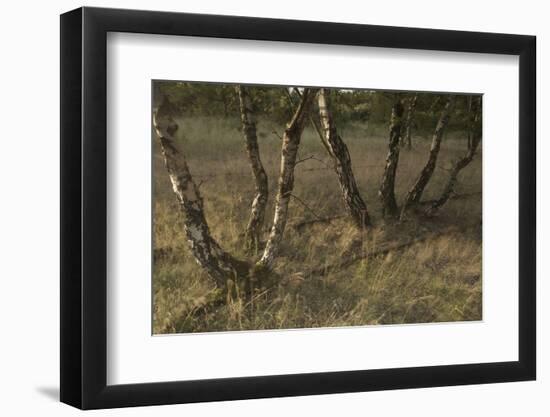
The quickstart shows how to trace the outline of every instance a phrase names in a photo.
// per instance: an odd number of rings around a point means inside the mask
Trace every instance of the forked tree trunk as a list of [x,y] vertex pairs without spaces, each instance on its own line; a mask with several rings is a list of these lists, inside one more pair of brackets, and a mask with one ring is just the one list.
[[[317,117],[315,117],[313,112],[310,112],[309,117],[312,126],[315,130],[320,138],[322,144],[326,151],[330,154],[330,149],[322,130],[320,119]],[[293,90],[301,100],[302,96],[298,88],[294,87]],[[287,90],[287,94],[291,103],[293,103],[292,97]]]
[[330,101],[331,91],[323,88],[319,93],[318,103],[324,141],[328,146],[328,151],[334,162],[334,166],[338,177],[343,199],[346,207],[356,225],[360,228],[365,228],[371,224],[366,205],[359,192],[355,179],[351,164],[351,160],[348,149],[346,145],[338,134],[332,114]]
[[268,240],[262,256],[256,265],[262,269],[270,268],[279,251],[288,215],[288,207],[294,183],[294,170],[296,162],[297,153],[304,128],[309,116],[315,97],[317,93],[317,89],[309,89],[305,88],[303,92],[301,101],[291,121],[287,126],[284,133],[282,143],[280,174],[278,184],[278,192],[276,198],[274,220]]
[[454,95],[450,95],[447,99],[442,113],[438,122],[432,138],[432,142],[428,159],[418,178],[406,196],[401,215],[402,217],[407,209],[416,205],[419,203],[426,186],[430,180],[435,169],[436,164],[439,152],[444,131],[448,124],[454,103],[455,97]]
[[153,120],[155,129],[158,136],[166,168],[175,193],[177,197],[184,220],[184,230],[192,252],[196,260],[216,283],[220,287],[225,288],[229,280],[234,280],[240,276],[246,275],[248,270],[247,264],[235,258],[223,250],[211,235],[203,210],[203,203],[198,188],[193,180],[186,161],[185,155],[176,149],[175,142],[175,134],[178,129],[178,125],[174,119],[176,110],[166,97],[154,114]]
[[438,199],[431,203],[427,210],[427,214],[432,214],[445,204],[449,199],[454,191],[458,176],[461,171],[472,162],[482,137],[481,122],[481,96],[479,100],[469,105],[471,118],[468,134],[468,151],[462,158],[457,161],[451,170],[447,183],[441,195]]
[[399,160],[400,142],[402,127],[402,122],[404,109],[401,100],[397,99],[392,108],[389,137],[389,150],[387,155],[385,168],[379,193],[382,205],[382,212],[383,216],[395,216],[399,213],[396,201],[394,188],[396,172]]
[[414,115],[416,108],[418,94],[415,94],[410,100],[406,119],[405,128],[405,132],[404,145],[406,145],[407,149],[410,150],[412,149],[412,127],[414,120]]
[[245,237],[245,247],[250,251],[257,252],[259,244],[261,231],[264,221],[265,213],[268,197],[268,179],[261,161],[258,144],[256,130],[256,122],[251,99],[249,92],[247,88],[240,85],[236,87],[239,98],[241,119],[242,127],[245,140],[247,154],[254,178],[256,194],[252,203],[250,217],[246,228]]

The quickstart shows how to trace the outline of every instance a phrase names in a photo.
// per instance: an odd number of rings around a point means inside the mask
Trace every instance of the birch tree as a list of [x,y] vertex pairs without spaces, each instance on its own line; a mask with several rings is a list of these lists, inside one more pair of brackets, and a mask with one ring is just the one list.
[[405,199],[401,215],[402,217],[407,209],[420,203],[421,198],[426,186],[430,180],[435,169],[443,135],[450,119],[451,112],[453,108],[455,99],[455,95],[449,95],[446,100],[443,110],[439,119],[433,136],[428,159],[415,182],[409,191]]
[[319,92],[318,101],[320,118],[322,127],[323,143],[326,144],[327,151],[332,158],[334,163],[334,168],[337,174],[343,199],[346,207],[356,225],[360,228],[364,228],[371,225],[367,207],[359,192],[352,168],[350,155],[347,146],[339,135],[335,125],[331,108],[331,91],[323,88]]
[[303,91],[301,100],[298,107],[291,120],[287,125],[283,135],[282,143],[280,171],[273,223],[269,237],[261,259],[257,262],[257,267],[261,269],[270,268],[279,251],[288,216],[288,207],[294,184],[294,170],[296,162],[297,153],[301,139],[302,134],[309,116],[315,97],[317,93],[317,89],[311,89],[307,88]]
[[398,166],[400,146],[399,147],[402,128],[402,122],[404,109],[401,101],[398,97],[392,107],[389,134],[389,150],[387,155],[385,168],[379,193],[382,205],[382,212],[383,216],[395,216],[399,213],[395,197],[395,191],[394,191],[396,171]]
[[250,217],[246,228],[245,237],[245,247],[250,251],[257,252],[259,244],[261,231],[264,221],[265,213],[268,197],[268,179],[261,160],[258,145],[256,129],[256,121],[249,89],[240,85],[235,88],[239,98],[241,121],[248,159],[253,175],[255,183],[255,196],[252,203]]
[[406,120],[405,125],[405,131],[403,144],[406,145],[407,149],[410,150],[412,149],[412,129],[416,107],[418,96],[417,92],[410,100],[408,108]]
[[449,177],[442,193],[439,198],[431,203],[427,210],[428,214],[432,214],[447,202],[453,193],[458,177],[459,173],[471,163],[475,156],[482,137],[481,112],[481,97],[474,101],[470,96],[468,105],[470,112],[470,123],[468,131],[468,149],[465,155],[454,164],[450,172]]
[[235,280],[239,277],[247,274],[248,266],[245,262],[238,260],[222,249],[211,235],[209,227],[204,215],[203,204],[199,189],[193,180],[184,153],[177,149],[175,139],[179,126],[175,119],[176,109],[166,96],[163,101],[154,113],[153,122],[160,145],[165,165],[183,217],[184,229],[191,251],[196,261],[216,283],[220,287],[225,288],[229,280]]
[[176,133],[179,128],[176,118],[177,110],[166,96],[153,114],[153,123],[160,145],[165,165],[183,217],[184,229],[191,251],[196,261],[207,273],[220,288],[227,290],[228,297],[232,297],[235,291],[246,290],[245,294],[252,296],[259,277],[256,272],[261,270],[263,279],[270,271],[272,264],[279,251],[288,215],[288,207],[294,183],[294,169],[302,133],[317,92],[317,89],[305,89],[300,103],[294,115],[288,124],[283,135],[281,157],[281,168],[272,229],[261,259],[254,265],[236,258],[224,250],[212,236],[204,214],[203,201],[198,188],[193,179],[184,154],[176,145]]

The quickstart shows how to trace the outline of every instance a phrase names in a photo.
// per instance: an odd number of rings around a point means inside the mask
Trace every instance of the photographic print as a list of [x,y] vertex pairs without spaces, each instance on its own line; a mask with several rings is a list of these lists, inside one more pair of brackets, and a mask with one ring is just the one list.
[[81,409],[95,409],[525,381],[536,380],[536,38],[524,35],[233,16],[82,7],[62,14],[60,30],[60,209],[60,401]]
[[427,92],[291,86],[277,86],[154,80],[152,84],[153,214],[153,334],[287,329],[468,321],[482,320],[482,95],[470,93]]

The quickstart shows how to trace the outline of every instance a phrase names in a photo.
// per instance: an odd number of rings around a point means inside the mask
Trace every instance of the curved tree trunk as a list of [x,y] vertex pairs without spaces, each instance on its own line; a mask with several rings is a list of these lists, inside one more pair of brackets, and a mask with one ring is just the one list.
[[261,268],[270,268],[279,251],[288,215],[288,206],[294,183],[294,169],[296,162],[296,157],[302,134],[309,116],[315,97],[317,93],[317,89],[310,89],[306,88],[303,92],[301,101],[291,121],[287,126],[283,136],[281,158],[281,166],[276,199],[274,219],[269,238],[261,258],[256,265]]
[[403,144],[406,145],[407,149],[410,150],[412,149],[412,128],[416,107],[418,96],[416,93],[410,100],[406,119],[405,128],[405,136]]
[[223,250],[211,235],[204,215],[202,198],[189,170],[184,154],[176,149],[174,140],[178,125],[174,119],[176,110],[166,97],[154,114],[153,120],[155,129],[158,136],[166,168],[184,218],[184,227],[186,236],[195,259],[205,270],[218,286],[225,288],[230,280],[234,280],[238,277],[247,274],[248,268],[246,263],[235,258]]
[[397,99],[392,108],[389,139],[389,151],[386,160],[386,164],[379,193],[382,205],[382,212],[383,216],[395,216],[399,213],[395,197],[394,187],[396,172],[398,164],[400,147],[399,148],[402,126],[402,121],[404,109],[400,99]]
[[268,198],[268,179],[261,161],[258,144],[256,130],[256,122],[253,110],[252,102],[249,92],[247,88],[240,85],[236,87],[239,98],[242,127],[249,161],[255,181],[256,194],[252,203],[250,217],[246,228],[245,237],[245,246],[250,251],[257,252],[259,244],[261,231],[264,221],[265,211]]
[[457,181],[458,173],[471,163],[475,155],[482,136],[481,127],[481,96],[478,102],[469,102],[469,107],[471,116],[471,120],[468,135],[468,151],[461,159],[456,162],[451,171],[445,187],[440,197],[432,203],[427,210],[428,214],[432,214],[447,202],[453,193]]
[[334,162],[335,170],[338,176],[343,199],[347,209],[355,223],[360,229],[371,225],[366,205],[360,195],[355,179],[351,164],[351,160],[348,149],[346,145],[338,134],[336,128],[330,108],[330,90],[320,89],[318,100],[320,118],[322,126],[322,132],[324,136],[324,141],[328,146],[328,151]]
[[425,188],[431,178],[435,168],[439,152],[444,131],[449,121],[451,112],[454,104],[455,96],[451,94],[447,99],[445,106],[438,122],[432,138],[432,142],[428,159],[418,178],[408,193],[403,206],[401,215],[403,215],[407,209],[418,204],[419,203]]

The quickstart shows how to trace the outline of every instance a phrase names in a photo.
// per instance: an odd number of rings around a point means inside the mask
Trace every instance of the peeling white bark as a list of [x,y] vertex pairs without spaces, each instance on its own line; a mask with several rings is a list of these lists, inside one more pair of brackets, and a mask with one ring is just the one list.
[[311,89],[304,89],[300,103],[291,121],[287,126],[283,136],[281,156],[280,174],[278,185],[278,191],[276,199],[274,219],[269,238],[261,258],[258,262],[257,266],[264,268],[270,268],[279,251],[288,215],[288,206],[294,183],[294,169],[296,162],[297,153],[303,131],[317,93],[317,89]]
[[175,134],[179,127],[174,118],[176,110],[172,103],[165,97],[163,102],[154,113],[153,122],[160,144],[165,164],[174,192],[177,197],[184,220],[184,229],[192,252],[198,264],[202,266],[211,278],[221,287],[225,287],[228,280],[234,280],[248,270],[245,263],[234,258],[222,249],[212,237],[204,215],[202,199],[198,189],[191,176],[184,154],[175,147]]
[[318,100],[319,112],[322,128],[322,134],[328,151],[334,162],[334,167],[338,177],[343,199],[346,207],[356,225],[360,228],[364,228],[370,225],[370,220],[366,205],[359,192],[352,168],[350,155],[347,146],[338,134],[330,107],[331,91],[323,88],[319,92]]

